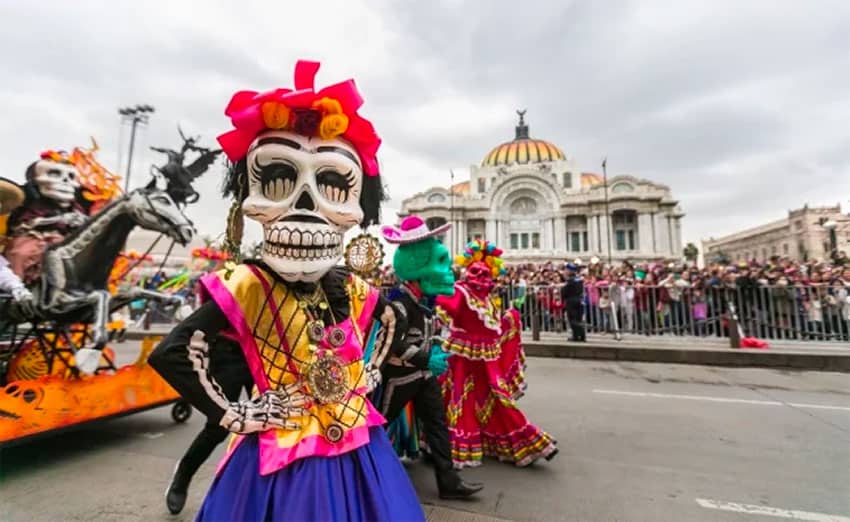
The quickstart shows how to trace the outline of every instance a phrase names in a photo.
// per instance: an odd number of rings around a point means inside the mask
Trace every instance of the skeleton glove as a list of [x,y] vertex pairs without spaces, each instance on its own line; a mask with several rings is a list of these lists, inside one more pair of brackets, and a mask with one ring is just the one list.
[[367,392],[365,393],[370,393],[381,383],[382,377],[380,370],[371,363],[367,363],[365,369]]
[[294,430],[299,429],[301,424],[292,419],[307,415],[307,411],[303,407],[307,400],[304,394],[300,392],[297,384],[293,384],[280,391],[269,390],[257,397],[243,401],[230,403],[219,424],[232,433],[245,434],[265,431],[276,428]]

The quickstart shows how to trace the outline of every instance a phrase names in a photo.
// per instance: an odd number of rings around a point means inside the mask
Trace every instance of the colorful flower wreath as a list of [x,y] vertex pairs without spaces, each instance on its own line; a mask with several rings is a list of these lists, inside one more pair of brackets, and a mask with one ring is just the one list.
[[298,61],[295,68],[294,89],[281,88],[263,93],[252,91],[240,91],[234,94],[224,113],[231,119],[234,129],[219,136],[218,141],[230,161],[235,162],[245,157],[251,144],[258,134],[268,129],[289,130],[308,137],[317,137],[326,140],[341,136],[353,145],[360,157],[364,173],[369,176],[379,175],[376,154],[381,142],[370,122],[357,113],[363,101],[353,80],[345,81],[314,91],[314,78],[320,66],[318,62]]
[[467,244],[462,255],[456,256],[455,260],[458,265],[462,267],[466,267],[475,262],[481,261],[485,263],[491,270],[493,277],[503,275],[507,272],[503,266],[504,260],[500,257],[503,251],[488,241],[477,239]]

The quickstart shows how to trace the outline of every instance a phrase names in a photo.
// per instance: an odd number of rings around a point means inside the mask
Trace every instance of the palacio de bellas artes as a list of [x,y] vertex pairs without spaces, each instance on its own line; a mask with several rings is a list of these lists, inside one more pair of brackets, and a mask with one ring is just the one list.
[[462,250],[466,242],[475,239],[488,239],[505,248],[505,260],[513,263],[556,261],[610,257],[614,263],[624,260],[641,261],[681,257],[683,210],[667,186],[633,175],[614,175],[607,178],[600,173],[583,171],[577,158],[550,142],[533,137],[523,111],[517,111],[519,116],[513,139],[498,145],[484,155],[479,165],[471,165],[469,180],[453,184],[450,188],[436,186],[403,200],[398,216],[421,215],[432,228],[449,222],[453,225],[443,240],[453,253]]

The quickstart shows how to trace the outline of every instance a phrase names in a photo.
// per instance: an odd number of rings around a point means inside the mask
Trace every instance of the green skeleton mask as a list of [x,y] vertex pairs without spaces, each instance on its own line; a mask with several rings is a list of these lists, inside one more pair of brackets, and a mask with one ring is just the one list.
[[455,279],[451,267],[451,258],[445,246],[435,238],[431,237],[415,242],[400,245],[394,254],[393,267],[398,278],[406,282],[418,282],[423,293],[428,296],[447,295],[453,295]]

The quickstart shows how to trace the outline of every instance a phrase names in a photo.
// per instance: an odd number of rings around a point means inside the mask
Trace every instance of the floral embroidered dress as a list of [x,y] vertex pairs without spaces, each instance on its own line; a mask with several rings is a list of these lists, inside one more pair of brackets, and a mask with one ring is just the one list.
[[521,325],[518,312],[512,309],[500,317],[498,307],[491,296],[478,293],[464,282],[456,283],[454,296],[441,296],[437,298],[437,313],[449,326],[449,336],[444,345],[453,355],[449,360],[449,367],[442,379],[444,399],[452,447],[452,457],[456,467],[479,466],[485,455],[523,467],[540,458],[552,458],[557,452],[556,443],[551,436],[529,422],[516,403],[525,388],[524,371],[524,355],[520,337]]

